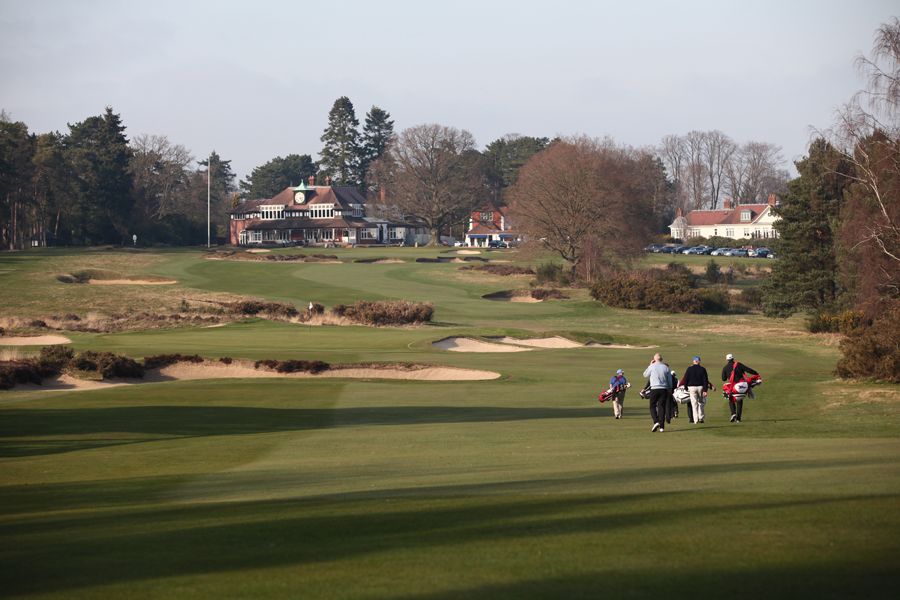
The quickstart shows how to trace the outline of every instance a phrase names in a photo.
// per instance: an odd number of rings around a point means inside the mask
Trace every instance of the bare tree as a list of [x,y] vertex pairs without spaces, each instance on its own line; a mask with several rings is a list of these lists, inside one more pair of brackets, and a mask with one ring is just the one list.
[[725,174],[725,187],[727,194],[738,203],[764,203],[769,193],[779,193],[783,190],[788,178],[788,172],[782,168],[783,160],[780,147],[772,143],[751,141],[741,146],[734,151],[726,165]]
[[709,184],[707,189],[709,197],[709,208],[714,209],[718,206],[720,195],[725,177],[727,164],[737,147],[733,140],[722,132],[717,130],[700,133],[700,154]]
[[686,196],[686,188],[683,180],[685,172],[685,166],[687,162],[685,139],[676,135],[668,135],[662,138],[658,153],[674,186],[675,200],[675,205],[684,210],[689,210],[689,205]]
[[139,210],[153,219],[159,219],[169,214],[182,212],[182,199],[187,187],[190,175],[189,166],[195,161],[189,150],[179,144],[172,144],[166,136],[148,135],[144,134],[133,138],[131,145],[134,151],[134,155],[130,164]]
[[[620,264],[639,254],[652,229],[652,196],[655,183],[648,178],[648,157],[629,148],[616,146],[612,141],[580,137],[560,141],[532,157],[520,172],[516,183],[510,190],[511,214],[517,225],[530,241],[539,243],[557,253],[572,266],[573,271],[578,270],[587,253],[594,264]],[[662,170],[657,168],[658,177],[664,177]],[[596,266],[592,264],[588,271],[596,272]]]
[[405,129],[391,141],[386,152],[373,166],[371,172],[376,188],[386,190],[387,202],[395,207],[404,215],[421,221],[430,229],[432,246],[438,243],[440,232],[473,211],[483,199],[482,173],[473,135],[467,131],[435,124],[425,124]]

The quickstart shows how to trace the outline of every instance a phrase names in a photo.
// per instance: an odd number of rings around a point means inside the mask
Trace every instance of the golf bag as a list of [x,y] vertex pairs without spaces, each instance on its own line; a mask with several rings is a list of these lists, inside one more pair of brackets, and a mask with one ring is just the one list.
[[646,400],[650,398],[650,383],[648,382],[645,386],[639,393],[639,395],[641,398]]
[[614,399],[615,395],[619,392],[624,390],[631,386],[629,385],[619,385],[612,387],[605,391],[600,394],[598,399],[600,403],[604,403],[606,401]]
[[728,382],[724,383],[722,387],[723,396],[731,402],[741,401],[747,397],[754,398],[752,388],[762,384],[762,378],[758,375],[746,375],[738,381],[734,381],[734,374],[739,363],[736,362]]
[[686,387],[682,386],[683,387],[676,387],[673,392],[674,400],[679,404],[686,404],[690,403],[690,394]]

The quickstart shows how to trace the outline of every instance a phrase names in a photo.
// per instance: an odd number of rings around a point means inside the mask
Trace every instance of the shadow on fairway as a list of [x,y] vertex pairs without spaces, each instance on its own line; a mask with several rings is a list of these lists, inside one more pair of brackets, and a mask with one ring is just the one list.
[[[615,555],[617,548],[603,546],[603,539],[623,546],[622,551],[640,552],[653,567],[645,572],[613,573],[612,588],[644,590],[643,596],[664,590],[673,577],[689,576],[669,564],[674,552],[709,553],[711,542],[722,544],[714,550],[738,560],[735,550],[743,542],[706,527],[698,540],[659,537],[658,532],[671,526],[672,517],[697,507],[693,494],[673,493],[532,496],[464,495],[466,488],[444,487],[442,498],[420,499],[399,496],[389,505],[365,494],[294,501],[239,502],[156,509],[145,508],[54,516],[1,526],[0,533],[7,539],[30,533],[32,542],[9,545],[4,553],[5,563],[0,579],[5,593],[29,594],[78,590],[93,586],[195,575],[230,574],[289,565],[292,569],[325,568],[339,560],[351,571],[342,577],[352,579],[352,561],[379,563],[396,577],[391,597],[399,597],[427,562],[443,555],[460,574],[455,586],[464,586],[471,569],[479,571],[482,582],[487,574],[476,555],[466,555],[465,548],[480,547],[535,565],[531,573],[544,571],[544,560],[556,565],[551,578],[465,589],[449,593],[408,597],[440,598],[459,597],[592,597],[599,580],[586,577],[585,570],[598,573],[611,568],[603,556],[592,557],[586,564],[571,565],[571,548],[557,545],[560,538],[596,540],[595,550]],[[880,562],[863,565],[854,561],[854,571],[829,571],[831,558],[800,554],[790,555],[796,568],[784,567],[752,583],[732,580],[734,561],[709,561],[693,583],[682,591],[705,597],[696,586],[717,597],[763,591],[769,586],[794,584],[790,577],[822,575],[834,586],[823,597],[837,597],[837,591],[873,590],[898,576],[884,566],[895,560],[887,555]],[[816,512],[844,513],[851,519],[864,512],[887,510],[899,500],[895,495],[805,499],[778,495],[750,502],[739,494],[705,498],[703,519],[742,519],[758,510],[790,522]],[[538,549],[547,544],[543,557],[524,556],[522,548]],[[393,564],[392,553],[404,552],[411,564]],[[779,559],[766,556],[763,564],[771,564]],[[560,578],[559,569],[576,574]],[[332,585],[350,584],[335,578]],[[758,567],[746,576],[756,577]],[[845,577],[831,579],[836,572]]]
[[[270,408],[174,406],[126,407],[62,409],[28,409],[0,410],[0,457],[33,456],[152,441],[146,437],[139,440],[120,438],[125,433],[166,438],[268,433],[342,427],[455,423],[500,422],[551,419],[597,418],[597,411],[592,408],[531,408],[424,406],[286,409]],[[40,440],[16,439],[42,436],[95,435],[109,433],[117,436],[103,439]]]

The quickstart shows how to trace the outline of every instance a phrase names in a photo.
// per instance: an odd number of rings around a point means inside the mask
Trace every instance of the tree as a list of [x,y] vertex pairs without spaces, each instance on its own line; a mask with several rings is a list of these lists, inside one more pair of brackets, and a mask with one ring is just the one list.
[[231,160],[223,160],[214,149],[207,160],[198,161],[198,166],[207,167],[204,172],[198,172],[192,177],[190,186],[191,203],[195,211],[198,206],[202,215],[202,221],[206,221],[207,182],[210,181],[210,216],[212,235],[222,237],[227,235],[228,222],[227,211],[232,208],[232,196],[237,191],[234,181],[236,177],[231,168]]
[[472,211],[482,200],[482,185],[473,136],[467,131],[435,124],[425,124],[405,129],[390,143],[384,155],[372,168],[375,184],[386,189],[389,203],[405,216],[420,220],[431,232],[431,245],[438,244],[440,233]]
[[145,218],[156,219],[181,211],[190,173],[190,166],[194,159],[189,150],[179,144],[172,144],[165,136],[141,135],[133,139],[132,146],[134,154],[130,166],[136,198],[136,212]]
[[[621,265],[640,255],[643,246],[653,227],[651,196],[659,183],[648,178],[650,167],[658,162],[627,147],[616,146],[611,140],[598,140],[582,137],[557,142],[531,158],[519,173],[518,179],[510,191],[510,211],[517,228],[531,240],[542,244],[559,255],[570,264],[573,271],[578,271],[589,247],[595,250],[590,259],[596,263]],[[597,269],[584,269],[589,275]]]
[[30,207],[31,187],[33,168],[32,160],[34,149],[34,139],[29,133],[27,125],[22,122],[12,122],[5,118],[0,121],[0,222],[2,230],[3,245],[11,249],[22,248],[25,244],[24,238],[27,231],[28,213]]
[[701,134],[700,156],[709,182],[708,192],[709,196],[709,208],[714,209],[718,206],[728,164],[736,148],[736,144],[726,135],[720,131],[714,130]]
[[33,160],[34,169],[33,182],[34,197],[37,214],[36,220],[37,236],[43,245],[47,245],[51,236],[54,241],[59,241],[61,222],[72,219],[72,176],[66,162],[63,136],[56,132],[37,135]]
[[287,187],[299,185],[317,172],[318,167],[309,155],[290,154],[285,157],[276,157],[264,164],[255,168],[246,180],[240,182],[240,187],[243,197],[251,199],[272,197]]
[[132,155],[120,117],[108,106],[103,115],[91,117],[79,123],[69,125],[70,132],[65,141],[66,156],[73,174],[73,219],[70,224],[73,241],[85,244],[108,243],[122,243],[127,236],[133,202],[129,165]]
[[373,106],[366,115],[359,151],[359,171],[358,176],[363,192],[368,192],[368,172],[374,162],[383,155],[394,134],[394,121],[390,119],[390,114],[377,106]]
[[767,315],[785,317],[799,310],[817,311],[832,310],[836,307],[843,291],[840,279],[835,244],[838,219],[845,192],[852,182],[852,168],[843,158],[840,152],[822,138],[811,143],[808,156],[795,164],[800,176],[789,183],[787,193],[775,211],[779,219],[774,225],[780,238],[778,242],[779,258],[773,266],[772,274],[765,286],[765,310]]
[[319,166],[323,175],[332,177],[335,182],[344,185],[360,185],[358,180],[360,149],[359,134],[357,130],[359,122],[355,115],[353,104],[345,95],[336,100],[329,113],[328,124],[320,140],[325,144],[320,152]]
[[782,168],[781,148],[775,144],[750,141],[734,150],[726,166],[725,174],[726,182],[725,188],[730,197],[739,203],[761,203],[766,202],[768,195],[773,193],[780,195],[784,193],[788,176],[787,171]]
[[517,134],[508,134],[488,144],[484,153],[488,163],[487,183],[492,193],[492,199],[496,202],[501,202],[503,192],[515,183],[519,171],[533,155],[545,149],[550,143],[549,138],[539,137],[521,136]]

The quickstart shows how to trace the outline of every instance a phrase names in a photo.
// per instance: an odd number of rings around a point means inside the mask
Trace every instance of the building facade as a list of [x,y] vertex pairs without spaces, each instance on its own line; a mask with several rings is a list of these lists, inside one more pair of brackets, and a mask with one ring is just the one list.
[[490,205],[473,212],[470,216],[468,229],[465,235],[465,242],[466,246],[486,247],[493,242],[508,245],[521,241],[520,237],[513,229],[509,220],[507,207],[496,207]]
[[671,237],[682,240],[700,237],[725,237],[735,239],[769,239],[778,237],[774,225],[777,219],[772,209],[777,205],[777,196],[770,195],[766,204],[734,204],[729,200],[724,201],[722,209],[710,210],[694,210],[682,215],[681,209],[677,209],[675,219],[669,227]]

